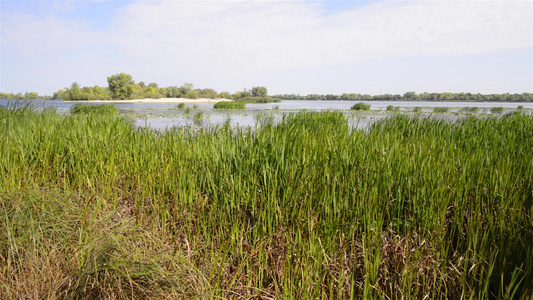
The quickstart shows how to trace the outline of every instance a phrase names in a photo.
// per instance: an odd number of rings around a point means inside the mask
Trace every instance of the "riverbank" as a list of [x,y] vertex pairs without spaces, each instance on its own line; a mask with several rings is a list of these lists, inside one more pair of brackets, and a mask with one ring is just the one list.
[[74,101],[68,101],[68,102],[91,103],[213,103],[222,102],[233,101],[235,100],[223,98],[214,98],[216,99],[204,98],[193,99],[183,98],[161,98],[159,99],[145,98],[143,99],[119,100],[96,100]]

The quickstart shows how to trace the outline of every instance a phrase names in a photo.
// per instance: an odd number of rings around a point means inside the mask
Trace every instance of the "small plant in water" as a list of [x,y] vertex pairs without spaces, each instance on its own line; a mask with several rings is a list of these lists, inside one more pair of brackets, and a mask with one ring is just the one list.
[[521,105],[516,108],[519,110],[523,110],[524,106]]
[[177,106],[178,109],[184,109],[185,107],[185,103],[179,103]]
[[417,113],[421,113],[422,112],[422,108],[420,107],[415,107],[413,110],[413,112]]
[[194,113],[193,119],[195,124],[200,125],[202,124],[204,117],[204,113],[201,111],[199,112],[195,114]]
[[370,110],[371,105],[367,104],[361,102],[356,104],[351,107],[351,110]]

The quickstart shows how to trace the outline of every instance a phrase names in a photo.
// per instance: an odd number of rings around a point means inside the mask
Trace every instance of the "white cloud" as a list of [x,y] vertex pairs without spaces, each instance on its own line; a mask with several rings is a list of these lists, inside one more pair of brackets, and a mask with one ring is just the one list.
[[[17,14],[2,17],[2,60],[8,59],[6,55],[36,55],[60,52],[67,53],[70,58],[62,60],[54,55],[55,63],[73,71],[80,65],[94,64],[92,73],[111,72],[131,72],[136,80],[157,81],[162,85],[180,84],[184,81],[192,81],[200,85],[214,85],[222,78],[231,79],[234,85],[225,89],[236,89],[248,86],[252,76],[290,71],[356,63],[370,59],[424,55],[453,56],[498,52],[532,46],[532,3],[520,1],[406,1],[372,2],[360,8],[327,15],[321,2],[251,1],[244,2],[214,1],[157,2],[141,1],[129,5],[119,12],[108,32],[95,31],[87,24],[65,19]],[[98,75],[105,78],[109,73]],[[2,79],[6,76],[2,70]]]
[[507,2],[397,2],[374,3],[355,10],[327,16],[321,15],[321,8],[317,3],[293,2],[164,2],[155,3],[141,2],[129,6],[118,22],[119,43],[134,57],[149,60],[162,68],[170,61],[178,67],[188,70],[233,70],[237,72],[251,72],[290,69],[357,62],[368,58],[421,55],[456,55],[485,53],[532,46],[531,3]]

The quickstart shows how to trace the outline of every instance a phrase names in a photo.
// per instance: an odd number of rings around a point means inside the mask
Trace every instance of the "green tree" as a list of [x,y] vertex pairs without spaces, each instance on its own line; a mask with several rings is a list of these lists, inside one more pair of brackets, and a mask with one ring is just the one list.
[[266,87],[253,87],[252,90],[252,96],[255,97],[266,97],[268,96],[267,89]]
[[131,75],[123,73],[121,73],[108,77],[109,90],[113,99],[123,99],[121,100],[127,99],[131,97],[133,93],[133,86],[135,83],[133,80]]

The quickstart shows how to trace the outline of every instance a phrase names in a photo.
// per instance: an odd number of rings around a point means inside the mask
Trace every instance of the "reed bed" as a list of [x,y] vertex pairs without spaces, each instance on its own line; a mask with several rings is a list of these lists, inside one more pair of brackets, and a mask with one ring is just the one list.
[[208,129],[174,128],[162,133],[132,126],[119,115],[61,115],[51,111],[35,112],[29,107],[0,110],[0,298],[96,299],[167,298],[385,299],[531,298],[533,284],[533,117],[518,113],[497,117],[469,118],[452,123],[434,119],[399,115],[377,122],[367,131],[351,130],[343,112],[304,112],[285,116],[278,122],[262,122],[262,127],[233,129],[228,126]]

